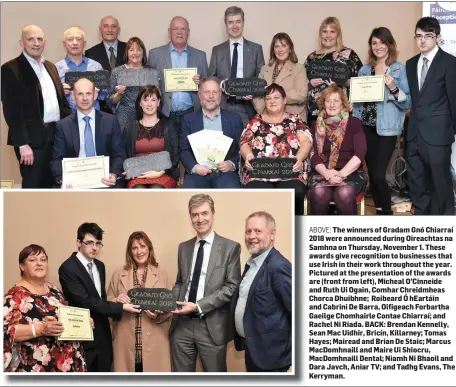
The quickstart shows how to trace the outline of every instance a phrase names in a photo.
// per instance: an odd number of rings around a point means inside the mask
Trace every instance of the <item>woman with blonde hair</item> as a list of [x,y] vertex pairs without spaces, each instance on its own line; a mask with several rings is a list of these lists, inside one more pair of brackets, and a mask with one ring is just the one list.
[[[308,104],[308,120],[307,120],[309,127],[316,120],[319,113],[318,104],[317,102],[325,88],[334,83],[333,79],[312,78],[311,73],[311,67],[312,63],[318,61],[335,62],[347,65],[350,73],[348,78],[357,76],[362,63],[355,51],[345,46],[343,42],[342,31],[339,20],[335,17],[328,17],[320,24],[319,35],[319,49],[309,54],[304,64],[307,71],[307,75],[309,79]],[[342,86],[347,96],[349,92],[349,79]]]

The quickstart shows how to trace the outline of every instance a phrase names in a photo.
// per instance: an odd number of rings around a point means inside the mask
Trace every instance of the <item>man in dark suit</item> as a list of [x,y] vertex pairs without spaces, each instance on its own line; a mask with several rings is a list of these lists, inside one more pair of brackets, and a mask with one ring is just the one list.
[[424,17],[417,22],[415,30],[415,40],[421,53],[407,61],[406,70],[412,98],[412,110],[408,126],[405,135],[405,154],[409,184],[409,189],[416,215],[453,215],[454,211],[453,204],[454,200],[452,186],[451,163],[451,145],[454,141],[456,132],[456,58],[440,49],[438,45],[440,38],[440,26],[437,19],[430,17]]
[[[180,159],[187,172],[184,179],[183,188],[240,188],[239,178],[236,172],[238,168],[239,156],[239,145],[240,139],[243,129],[243,125],[240,117],[238,114],[220,109],[221,91],[216,77],[210,77],[202,80],[200,86],[198,94],[203,109],[186,115],[184,121],[180,136]],[[221,132],[226,136],[232,138],[233,140],[224,161],[217,163],[214,169],[206,165],[198,164],[189,142],[188,136],[201,130],[206,129]]]
[[184,115],[200,108],[200,102],[196,91],[192,92],[166,92],[164,81],[164,70],[175,68],[197,68],[197,74],[193,76],[193,81],[197,86],[200,82],[201,78],[207,77],[208,68],[207,64],[206,53],[187,44],[188,38],[190,34],[190,29],[188,21],[184,18],[180,16],[176,16],[171,20],[168,32],[170,42],[166,45],[154,48],[149,51],[148,58],[148,65],[158,70],[160,79],[160,87],[162,95],[162,105],[161,110],[162,114],[171,119],[174,123],[179,135]]
[[109,156],[110,168],[109,178],[103,178],[101,182],[110,187],[117,185],[119,188],[123,169],[123,163],[126,157],[126,151],[119,124],[115,116],[95,110],[94,103],[97,98],[97,91],[92,81],[82,78],[73,85],[72,97],[76,104],[77,111],[64,119],[58,122],[55,137],[52,164],[52,173],[57,185],[62,187],[62,158],[80,158],[98,156]]
[[8,128],[8,135],[7,144],[13,146],[20,165],[20,170],[22,177],[22,188],[51,188],[53,184],[50,166],[56,121],[70,114],[71,112],[62,87],[57,70],[53,64],[45,59],[42,55],[46,43],[43,32],[39,26],[30,25],[23,28],[20,44],[23,50],[21,55],[1,66],[1,97],[3,105],[3,112]]
[[101,64],[104,69],[110,71],[114,68],[126,63],[124,59],[125,53],[126,43],[118,40],[118,37],[120,33],[120,27],[117,19],[111,16],[106,16],[100,21],[100,25],[99,27],[102,38],[102,42],[86,50],[85,56],[94,60]]
[[245,242],[251,257],[246,264],[240,284],[233,296],[231,306],[235,331],[234,337],[235,347],[238,351],[245,350],[245,362],[247,372],[286,372],[291,365],[292,331],[292,272],[291,263],[273,247],[276,231],[275,220],[270,214],[264,211],[251,213],[246,221]]
[[83,341],[88,372],[111,372],[111,366],[113,358],[112,349],[112,339],[110,325],[108,317],[119,320],[124,312],[135,313],[140,313],[140,309],[136,305],[108,302],[105,288],[106,282],[105,265],[96,258],[103,246],[102,239],[103,230],[96,223],[84,223],[78,228],[77,239],[78,253],[74,252],[59,268],[59,280],[66,299],[71,306],[89,309],[94,323],[94,341]]
[[226,357],[227,343],[233,339],[233,328],[231,322],[230,304],[231,298],[240,280],[240,257],[241,247],[239,243],[222,237],[215,233],[212,227],[215,210],[214,201],[208,194],[198,194],[191,197],[188,207],[191,220],[197,236],[179,245],[178,254],[178,273],[173,293],[178,305],[182,309],[175,309],[170,329],[170,335],[173,372],[195,372],[197,356],[199,355],[205,372],[227,372]]
[[[229,39],[220,45],[213,47],[209,69],[209,76],[216,76],[220,81],[229,78],[249,78],[258,76],[263,65],[265,64],[262,46],[243,38],[244,20],[244,13],[242,9],[233,5],[225,11],[225,21],[226,29]],[[248,125],[249,119],[256,113],[251,101],[253,96],[238,97],[234,97],[223,95],[221,106],[224,109],[238,113],[241,116],[244,127]]]

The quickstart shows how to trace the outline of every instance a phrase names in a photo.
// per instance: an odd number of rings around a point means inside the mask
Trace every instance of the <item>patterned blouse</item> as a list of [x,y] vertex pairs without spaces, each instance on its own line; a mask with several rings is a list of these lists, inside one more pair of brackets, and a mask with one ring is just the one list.
[[[352,77],[358,76],[358,70],[362,67],[362,63],[356,52],[349,48],[343,47],[342,51],[336,51],[329,53],[317,54],[316,51],[312,52],[307,58],[304,64],[307,71],[308,78],[311,79],[309,72],[310,63],[314,61],[320,60],[345,63],[349,68]],[[325,83],[316,87],[312,87],[309,82],[308,105],[309,116],[311,115],[315,117],[315,119],[319,112],[318,109],[317,102],[322,92],[327,86]],[[343,87],[344,91],[348,97],[349,93],[349,85],[347,81],[347,85]]]
[[[300,148],[300,143],[297,136],[298,132],[304,134],[312,144],[312,136],[306,124],[302,120],[299,115],[288,114],[280,124],[271,124],[263,121],[260,115],[254,116],[242,133],[240,141],[240,148],[245,144],[249,145],[255,158],[295,158]],[[253,180],[276,182],[285,179],[259,179],[250,177],[241,157],[241,180],[242,184],[246,184]],[[309,159],[305,159],[303,165],[303,170],[297,179],[306,185],[308,173],[310,169]]]
[[15,286],[9,290],[4,299],[4,318],[3,322],[4,340],[4,372],[87,372],[86,363],[82,346],[78,341],[58,341],[55,336],[41,336],[21,342],[12,342],[15,335],[16,324],[30,324],[40,322],[46,316],[54,316],[58,305],[68,305],[62,293],[50,283],[46,282],[50,291],[45,295],[32,294],[29,290],[21,286]]

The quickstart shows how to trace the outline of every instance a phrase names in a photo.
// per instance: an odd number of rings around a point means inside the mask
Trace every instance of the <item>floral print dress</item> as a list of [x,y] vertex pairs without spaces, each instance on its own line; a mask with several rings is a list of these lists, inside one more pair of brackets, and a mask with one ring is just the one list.
[[[317,51],[312,52],[307,58],[304,65],[308,73],[311,62],[323,60],[324,61],[345,63],[350,68],[351,77],[356,77],[360,68],[362,67],[362,62],[354,50],[344,47],[342,50],[329,53],[317,54]],[[324,83],[321,85],[316,87],[312,87],[309,82],[308,104],[309,117],[312,116],[316,119],[319,113],[317,102],[322,92],[328,85]],[[349,82],[343,87],[343,89],[348,97],[349,93]],[[307,76],[311,79],[309,72]]]
[[[242,133],[240,141],[240,148],[245,144],[249,145],[255,158],[295,158],[300,148],[300,143],[296,133],[303,133],[309,140],[312,144],[312,136],[307,126],[298,115],[288,113],[283,121],[278,124],[271,124],[263,121],[260,115],[254,116]],[[241,173],[241,183],[246,184],[253,180],[272,182],[282,181],[286,179],[262,179],[250,177],[241,157]],[[298,177],[289,180],[299,180],[306,185],[308,173],[310,169],[309,159],[305,159],[303,165],[303,170]]]
[[38,323],[46,316],[55,316],[58,305],[68,305],[62,293],[47,281],[49,292],[45,295],[32,294],[28,289],[17,285],[10,289],[4,298],[3,322],[4,338],[4,372],[87,372],[86,363],[82,346],[78,341],[58,341],[56,336],[42,336],[21,342],[12,342],[15,334],[16,325]]

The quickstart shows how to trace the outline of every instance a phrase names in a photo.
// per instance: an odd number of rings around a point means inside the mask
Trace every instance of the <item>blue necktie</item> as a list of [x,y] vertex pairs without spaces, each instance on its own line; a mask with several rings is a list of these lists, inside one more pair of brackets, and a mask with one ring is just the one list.
[[90,119],[92,119],[88,116],[86,116],[82,119],[86,122],[84,133],[85,149],[86,157],[91,157],[96,156],[93,137],[92,130],[90,123]]

